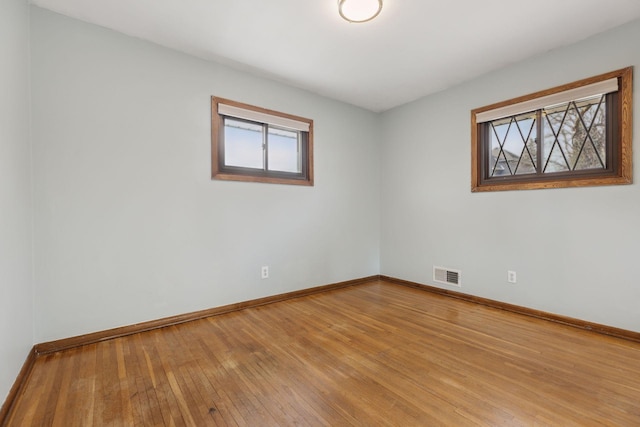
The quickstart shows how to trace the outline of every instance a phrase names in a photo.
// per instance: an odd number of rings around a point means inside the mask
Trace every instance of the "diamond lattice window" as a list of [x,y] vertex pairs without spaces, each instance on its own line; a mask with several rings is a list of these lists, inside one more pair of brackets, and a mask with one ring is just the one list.
[[472,111],[472,191],[486,191],[594,185],[623,184],[631,182],[631,92],[632,68],[618,71]]

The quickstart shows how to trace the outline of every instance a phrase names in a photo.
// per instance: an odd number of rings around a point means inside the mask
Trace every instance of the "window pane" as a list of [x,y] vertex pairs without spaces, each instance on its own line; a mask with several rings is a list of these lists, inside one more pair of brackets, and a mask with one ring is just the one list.
[[543,155],[546,166],[544,170],[545,173],[577,170],[606,169],[606,109],[605,96],[599,96],[546,108],[542,111],[545,116],[544,125],[544,132]]
[[606,168],[606,107],[604,98],[599,108],[597,103],[593,102],[583,105],[578,104],[578,109],[583,119],[579,131],[575,134],[576,144],[582,144],[583,148],[576,161],[575,170],[595,169]]
[[508,131],[510,129],[511,121],[500,121],[491,123],[491,147],[489,159],[490,176],[494,176],[511,175],[505,156],[501,150],[501,147]]
[[490,123],[490,132],[491,140],[489,162],[490,177],[508,175],[522,175],[535,173],[536,169],[536,116],[534,112],[513,117],[496,120]]
[[268,134],[268,169],[271,171],[276,171],[297,173],[301,173],[301,153],[299,141],[299,132],[269,127]]
[[249,168],[264,169],[263,162],[264,157],[263,150],[263,145],[262,126],[249,122],[225,118],[224,121],[224,134],[225,166],[233,166]]

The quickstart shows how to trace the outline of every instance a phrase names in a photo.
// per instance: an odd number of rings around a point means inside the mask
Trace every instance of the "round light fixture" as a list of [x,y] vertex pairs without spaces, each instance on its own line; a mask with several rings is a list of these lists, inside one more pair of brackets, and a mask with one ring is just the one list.
[[347,21],[353,23],[362,23],[370,21],[380,14],[383,4],[382,0],[338,0],[338,7],[340,16]]

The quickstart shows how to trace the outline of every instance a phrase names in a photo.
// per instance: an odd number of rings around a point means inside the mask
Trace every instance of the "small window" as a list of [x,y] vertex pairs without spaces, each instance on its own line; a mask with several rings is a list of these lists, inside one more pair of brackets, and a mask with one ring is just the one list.
[[216,179],[303,185],[313,185],[313,121],[308,119],[269,110],[212,96],[212,177]]
[[632,111],[632,67],[507,101],[473,110],[471,114],[472,128],[472,191],[490,191],[623,184],[632,183]]

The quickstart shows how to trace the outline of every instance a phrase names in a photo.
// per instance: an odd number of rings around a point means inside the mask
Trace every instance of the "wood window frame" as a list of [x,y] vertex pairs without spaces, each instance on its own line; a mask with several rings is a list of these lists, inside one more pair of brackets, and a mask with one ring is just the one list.
[[[516,98],[475,109],[471,111],[471,191],[476,192],[574,187],[632,184],[632,123],[633,67],[625,68]],[[484,158],[482,151],[486,149],[486,145],[481,137],[483,127],[482,123],[477,123],[477,114],[488,111],[567,91],[613,78],[618,78],[618,90],[615,94],[615,103],[612,107],[617,108],[617,116],[614,125],[613,139],[607,142],[607,149],[612,155],[610,168],[598,172],[577,174],[570,173],[555,173],[545,177],[537,176],[525,177],[511,176],[487,179],[482,163]]]
[[[313,147],[313,120],[231,100],[219,97],[211,96],[211,115],[212,179],[249,182],[310,186],[314,186]],[[225,167],[224,162],[224,116],[218,112],[220,103],[222,104],[267,115],[308,124],[309,131],[301,132],[302,173],[294,173],[252,169],[239,167]],[[230,118],[242,119],[229,114]]]

